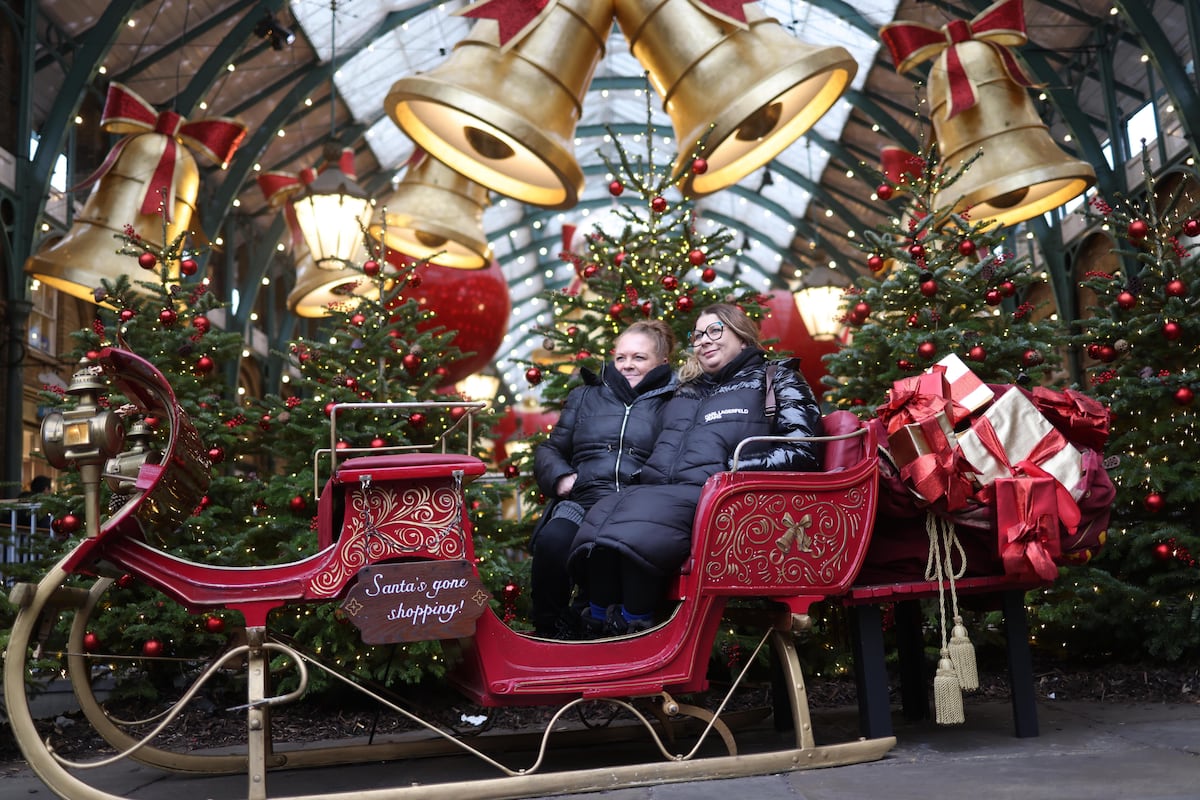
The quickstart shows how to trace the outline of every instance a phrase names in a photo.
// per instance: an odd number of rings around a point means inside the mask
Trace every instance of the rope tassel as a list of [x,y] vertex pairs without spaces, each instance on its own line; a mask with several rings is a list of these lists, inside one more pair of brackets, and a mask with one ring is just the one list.
[[954,666],[961,689],[965,691],[973,691],[979,688],[979,682],[975,651],[961,617],[956,615],[953,619],[954,623],[948,648],[950,658]]
[[934,695],[936,723],[944,725],[961,724],[965,722],[965,715],[962,694],[955,668],[947,649],[943,647],[934,680]]

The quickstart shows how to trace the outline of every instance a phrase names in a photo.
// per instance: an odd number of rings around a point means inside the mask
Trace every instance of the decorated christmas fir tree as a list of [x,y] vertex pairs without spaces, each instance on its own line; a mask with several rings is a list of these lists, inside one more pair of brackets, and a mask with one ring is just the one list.
[[1076,344],[1086,356],[1090,391],[1112,409],[1112,425],[1107,464],[1118,490],[1105,546],[1088,564],[1072,568],[1053,592],[1040,599],[1037,609],[1042,644],[1063,654],[1134,658],[1147,654],[1162,660],[1194,659],[1200,652],[1200,533],[1195,522],[1200,516],[1200,425],[1195,398],[1200,384],[1200,207],[1195,196],[1196,175],[1184,170],[1159,183],[1146,161],[1146,192],[1137,197],[1093,198],[1088,209],[1093,220],[1115,240],[1115,269],[1088,269],[1081,285],[1095,294],[1094,306],[1083,309]]

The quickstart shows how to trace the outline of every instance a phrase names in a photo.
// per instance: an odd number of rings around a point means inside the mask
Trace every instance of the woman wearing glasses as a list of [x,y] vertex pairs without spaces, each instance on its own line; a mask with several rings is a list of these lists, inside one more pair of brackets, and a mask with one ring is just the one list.
[[[669,577],[678,570],[690,552],[692,522],[702,486],[709,476],[728,468],[735,448],[746,437],[764,435],[820,435],[820,411],[809,385],[790,363],[774,370],[775,416],[769,417],[766,410],[767,357],[759,345],[757,326],[736,305],[718,304],[703,309],[690,336],[691,352],[679,375],[680,385],[663,412],[664,426],[642,471],[639,485],[597,501],[585,517],[571,547],[571,571],[589,586],[591,606],[583,613],[584,628],[594,635],[620,635],[652,627]],[[815,442],[762,443],[756,448],[743,448],[738,469],[818,470],[821,455]]]
[[531,599],[535,632],[542,636],[571,638],[578,630],[578,615],[570,612],[571,583],[566,567],[571,545],[585,511],[603,496],[622,491],[635,481],[661,429],[663,408],[677,385],[669,363],[676,346],[675,335],[665,323],[655,320],[634,322],[616,339],[612,359],[598,375],[581,369],[582,384],[569,393],[557,424],[535,451],[535,474],[542,493],[554,501],[531,538]]

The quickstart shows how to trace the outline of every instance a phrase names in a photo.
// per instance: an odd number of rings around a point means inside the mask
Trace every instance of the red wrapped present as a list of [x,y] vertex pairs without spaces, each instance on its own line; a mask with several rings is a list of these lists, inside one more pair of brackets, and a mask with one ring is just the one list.
[[965,459],[973,468],[981,485],[986,485],[1000,478],[1012,477],[1016,473],[1033,474],[1025,465],[1035,465],[1058,480],[1063,486],[1072,490],[1080,484],[1082,476],[1082,455],[1037,409],[1029,398],[1016,387],[1009,387],[983,413],[972,420],[970,429],[958,434],[958,444]]
[[953,448],[957,439],[946,411],[940,411],[915,423],[906,424],[888,435],[888,448],[895,463],[902,468],[920,456]]
[[1093,398],[1071,389],[1058,391],[1044,387],[1036,387],[1032,390],[1033,402],[1042,414],[1074,444],[1103,453],[1108,438],[1111,413],[1109,409]]
[[1000,478],[995,481],[994,492],[998,536],[1001,559],[1006,573],[1033,576],[1049,581],[1056,579],[1058,572],[1056,562],[1061,556],[1060,525],[1057,480],[1047,477]]
[[888,397],[888,402],[876,408],[876,414],[884,423],[889,435],[906,425],[917,422],[945,411],[951,420],[965,416],[964,409],[956,406],[950,395],[950,386],[945,377],[945,368],[935,365],[932,370],[895,381]]
[[[945,378],[949,385],[951,399],[965,409],[964,417],[983,408],[993,401],[995,394],[956,354],[950,354],[937,362],[937,366],[944,367]],[[952,423],[957,424],[961,419],[951,419]]]

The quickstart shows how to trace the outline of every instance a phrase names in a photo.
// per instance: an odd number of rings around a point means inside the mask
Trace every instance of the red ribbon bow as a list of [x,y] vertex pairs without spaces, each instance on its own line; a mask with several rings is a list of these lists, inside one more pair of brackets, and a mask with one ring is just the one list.
[[506,50],[516,44],[542,20],[556,4],[556,0],[483,0],[453,13],[469,18],[494,20],[498,25],[498,40],[502,50]]
[[277,207],[282,206],[294,245],[298,244],[303,238],[290,200],[309,185],[320,174],[335,163],[340,170],[352,180],[356,180],[356,172],[354,152],[351,148],[344,148],[336,162],[327,162],[318,169],[306,168],[296,174],[280,171],[268,171],[257,176],[258,185],[270,206]]
[[978,41],[991,47],[1000,59],[1009,77],[1014,83],[1028,88],[1037,85],[1022,68],[1009,48],[1025,44],[1027,39],[1021,0],[999,0],[970,20],[952,20],[939,29],[919,22],[896,22],[887,24],[880,29],[880,36],[889,49],[898,72],[904,72],[925,61],[941,54],[945,61],[949,92],[947,119],[974,106],[978,100],[975,88],[966,73],[956,45],[969,41]]
[[881,148],[881,172],[892,184],[899,184],[910,178],[918,179],[924,171],[926,164],[925,160],[919,156],[895,145],[887,145]]
[[92,185],[112,169],[127,144],[138,135],[159,134],[165,137],[164,148],[152,176],[147,182],[140,213],[147,215],[161,213],[168,222],[175,196],[177,152],[178,144],[185,144],[222,166],[226,165],[247,133],[246,127],[236,120],[220,117],[187,122],[183,116],[173,111],[156,112],[153,106],[126,86],[115,82],[110,84],[101,118],[101,127],[112,133],[126,134],[113,148],[98,169],[74,189],[82,189]]

